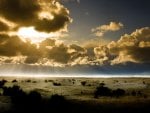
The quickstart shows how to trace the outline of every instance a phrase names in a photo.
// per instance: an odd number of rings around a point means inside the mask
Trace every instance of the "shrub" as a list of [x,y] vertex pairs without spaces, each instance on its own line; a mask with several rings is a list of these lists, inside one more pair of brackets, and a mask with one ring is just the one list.
[[31,80],[26,80],[26,82],[31,82]]
[[39,104],[41,102],[42,98],[40,93],[36,91],[31,91],[28,95],[28,100],[30,103],[31,104]]
[[138,91],[137,94],[138,96],[142,96],[143,95],[141,91]]
[[21,88],[20,90],[20,87],[15,85],[12,87],[3,87],[3,95],[8,96],[15,96],[19,95],[23,92]]
[[2,88],[5,84],[7,81],[3,79],[3,80],[0,81],[0,88]]
[[13,82],[11,83],[14,83],[19,82],[15,79],[11,81]]
[[100,82],[100,86],[104,86],[106,84],[102,82],[101,84]]
[[132,96],[136,96],[136,91],[132,91],[131,94]]
[[86,81],[82,81],[81,84],[83,86],[87,85],[86,84]]
[[102,86],[98,86],[100,87],[97,87],[96,92],[95,90],[94,97],[97,98],[99,96],[111,96],[111,92],[112,90],[107,87]]
[[61,86],[61,83],[59,83],[53,82],[53,85],[56,86]]
[[120,89],[119,88],[115,90],[111,90],[110,88],[106,87],[102,86],[104,85],[99,85],[101,86],[97,87],[95,92],[94,93],[94,98],[98,98],[100,96],[106,96],[115,97],[119,97],[124,96],[126,92],[124,91],[126,90]]
[[126,95],[125,94],[125,90],[121,89],[117,89],[112,91],[112,96],[118,97]]
[[50,102],[53,107],[63,106],[64,105],[66,101],[64,97],[65,96],[63,96],[56,94],[54,95],[52,95],[50,99]]

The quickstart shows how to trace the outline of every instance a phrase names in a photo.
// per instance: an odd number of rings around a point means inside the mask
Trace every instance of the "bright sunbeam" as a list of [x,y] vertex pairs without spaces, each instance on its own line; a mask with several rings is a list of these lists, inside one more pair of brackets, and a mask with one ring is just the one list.
[[59,37],[61,33],[59,32],[51,33],[39,32],[34,29],[34,27],[23,27],[19,29],[17,33],[18,36],[21,37],[21,38],[24,42],[27,38],[28,39],[33,43],[38,43],[46,39],[46,38]]

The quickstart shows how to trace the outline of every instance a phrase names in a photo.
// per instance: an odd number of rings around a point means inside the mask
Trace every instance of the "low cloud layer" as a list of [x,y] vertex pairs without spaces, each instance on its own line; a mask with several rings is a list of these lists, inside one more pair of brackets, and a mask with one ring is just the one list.
[[19,37],[15,36],[9,37],[11,36],[5,35],[0,35],[0,48],[1,64],[4,63],[14,63],[14,60],[11,59],[19,57],[18,58],[18,60],[15,60],[15,63],[35,64],[50,65],[56,64],[65,65],[69,63],[70,62],[72,62],[79,57],[81,57],[85,55],[85,49],[77,45],[64,45],[64,44],[52,39],[47,39],[43,41],[39,44],[39,46],[36,45],[31,43],[30,41],[25,41],[27,42],[22,41]]
[[94,36],[101,37],[106,33],[109,32],[112,32],[120,30],[122,27],[123,29],[123,24],[119,22],[120,23],[115,22],[111,22],[107,25],[102,25],[98,27],[92,29],[92,32],[96,35]]
[[130,62],[137,63],[150,63],[150,30],[149,26],[144,28],[138,29],[132,33],[123,35],[118,41],[113,41],[105,45],[101,45],[97,46],[92,49],[82,47],[74,44],[68,45],[63,44],[63,43],[53,39],[47,39],[41,42],[38,46],[34,44],[33,44],[29,41],[23,42],[20,38],[16,36],[0,35],[0,62],[1,64],[8,63],[14,63],[42,65],[64,66],[69,65],[100,65],[110,64],[112,65],[126,63]]

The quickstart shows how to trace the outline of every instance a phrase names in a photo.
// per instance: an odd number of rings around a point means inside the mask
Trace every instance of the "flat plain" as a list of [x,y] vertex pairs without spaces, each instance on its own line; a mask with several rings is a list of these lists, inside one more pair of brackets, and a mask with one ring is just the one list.
[[[42,77],[38,78],[26,77],[0,77],[0,81],[4,81],[5,79],[5,84],[0,89],[0,112],[8,112],[13,111],[13,107],[12,96],[11,94],[4,94],[4,89],[7,88],[13,88],[14,86],[18,86],[20,90],[28,94],[33,91],[37,92],[41,96],[42,100],[47,100],[55,95],[62,97],[67,101],[71,103],[73,103],[74,107],[71,109],[76,109],[77,110],[72,111],[68,111],[73,113],[78,112],[101,113],[110,112],[126,112],[130,113],[131,112],[135,112],[135,111],[140,113],[149,112],[150,110],[149,106],[150,104],[150,78],[89,78],[59,77]],[[118,91],[118,89],[125,92],[121,93],[123,94],[117,94],[113,92]],[[105,90],[106,89],[112,93],[108,94]],[[77,108],[74,106],[81,106],[82,106],[82,110],[78,107]],[[59,112],[54,110],[53,112]],[[17,95],[15,99],[17,100]],[[58,107],[59,109],[59,106],[55,106]],[[59,105],[62,106],[64,105]]]

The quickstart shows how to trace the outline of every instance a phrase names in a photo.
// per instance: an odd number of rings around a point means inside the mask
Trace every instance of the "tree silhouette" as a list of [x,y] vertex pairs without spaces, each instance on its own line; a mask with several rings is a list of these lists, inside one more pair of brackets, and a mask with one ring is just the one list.
[[95,99],[96,98],[99,96],[111,96],[111,89],[107,88],[109,87],[104,87],[103,85],[98,87],[97,88],[94,94]]
[[3,79],[3,80],[0,81],[0,88],[2,88],[7,81]]
[[117,89],[112,91],[112,96],[119,97],[125,95],[125,90],[119,88]]

